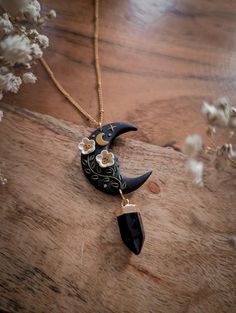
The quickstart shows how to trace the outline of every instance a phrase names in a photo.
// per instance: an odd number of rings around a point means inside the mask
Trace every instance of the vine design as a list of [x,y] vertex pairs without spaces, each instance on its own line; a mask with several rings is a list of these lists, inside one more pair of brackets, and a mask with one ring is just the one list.
[[122,181],[122,177],[118,172],[117,166],[115,163],[114,165],[104,169],[101,168],[96,161],[95,156],[93,153],[92,155],[88,155],[87,158],[83,158],[82,163],[85,167],[84,170],[87,175],[94,181],[99,181],[100,179],[102,183],[104,188],[107,189],[111,188],[114,190],[120,190],[118,189],[124,190],[126,187],[126,183]]

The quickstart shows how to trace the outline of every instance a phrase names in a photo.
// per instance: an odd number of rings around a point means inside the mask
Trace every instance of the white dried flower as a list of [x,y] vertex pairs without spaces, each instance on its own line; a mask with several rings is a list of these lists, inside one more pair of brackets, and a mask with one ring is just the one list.
[[202,148],[202,140],[200,136],[196,134],[191,135],[187,136],[183,149],[184,153],[191,157],[195,157],[196,156],[201,152]]
[[31,72],[27,72],[25,73],[24,73],[22,78],[24,83],[28,84],[29,83],[33,83],[33,84],[37,81],[37,77]]
[[2,40],[0,44],[0,48],[2,49],[2,54],[5,60],[9,62],[12,66],[16,64],[16,63],[21,64],[25,64],[32,60],[31,53],[31,49],[30,40],[24,35],[12,35],[14,36],[9,36]]
[[0,122],[1,122],[3,118],[3,114],[4,115],[2,110],[0,110]]
[[40,18],[40,14],[41,8],[40,3],[36,0],[24,0],[23,4],[20,10],[20,11],[24,17],[28,20],[35,22]]
[[55,10],[50,10],[49,14],[48,12],[48,17],[51,18],[56,18],[57,15]]
[[40,46],[44,49],[48,47],[49,45],[49,40],[47,36],[45,35],[38,34],[36,37],[36,39]]
[[203,176],[204,164],[201,162],[194,159],[189,159],[186,166],[187,173],[191,176],[193,184],[199,187],[203,187],[204,186],[203,181]]
[[34,43],[34,45],[33,43],[31,47],[32,51],[32,55],[34,59],[37,59],[42,57],[43,53],[41,49],[38,44]]
[[22,82],[21,78],[17,76],[16,77],[13,73],[9,73],[5,75],[0,75],[0,90],[8,92],[9,91],[13,93],[17,93]]
[[1,68],[0,66],[0,74],[6,74],[10,71],[9,70],[6,66],[2,66]]
[[208,103],[203,101],[202,112],[206,117],[209,124],[213,126],[223,127],[227,127],[229,122],[231,109],[231,105],[225,97],[223,97],[218,99],[215,103],[211,104]]
[[2,31],[6,34],[8,34],[13,31],[14,28],[11,22],[7,13],[5,13],[1,16],[0,17],[0,29],[2,29]]

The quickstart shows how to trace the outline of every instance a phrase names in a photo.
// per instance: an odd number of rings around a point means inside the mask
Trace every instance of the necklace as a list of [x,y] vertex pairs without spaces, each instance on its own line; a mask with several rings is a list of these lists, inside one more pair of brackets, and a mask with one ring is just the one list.
[[118,158],[108,149],[115,138],[124,133],[131,131],[137,131],[136,127],[130,124],[122,122],[117,122],[103,125],[104,119],[104,108],[101,73],[98,50],[99,20],[99,0],[94,0],[94,48],[95,68],[97,84],[97,95],[99,111],[99,115],[97,120],[93,117],[67,92],[56,78],[44,58],[40,58],[41,63],[57,88],[71,104],[75,106],[80,113],[91,123],[97,128],[88,138],[83,138],[79,144],[79,148],[81,152],[81,163],[84,174],[91,184],[99,190],[108,194],[121,196],[121,207],[115,211],[121,236],[124,243],[131,251],[137,255],[141,252],[145,236],[142,222],[140,212],[135,204],[131,204],[124,194],[134,191],[140,187],[148,178],[151,174],[151,170],[140,177],[130,178],[123,176],[120,172]]

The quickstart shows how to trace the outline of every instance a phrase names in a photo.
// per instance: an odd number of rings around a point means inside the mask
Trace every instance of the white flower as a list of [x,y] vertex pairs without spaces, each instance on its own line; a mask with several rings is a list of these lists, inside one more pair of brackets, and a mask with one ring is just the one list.
[[0,110],[0,123],[2,121],[3,117],[3,112],[4,111]]
[[3,66],[1,67],[0,68],[0,74],[7,74],[9,71],[7,67]]
[[213,126],[223,127],[227,127],[229,122],[231,109],[231,105],[226,98],[222,97],[223,98],[220,98],[212,104],[206,103],[208,102],[203,102],[202,111],[202,112],[206,117],[209,124]]
[[30,20],[35,22],[40,18],[40,14],[41,8],[40,3],[36,0],[24,0],[22,7],[21,7],[20,11],[24,17]]
[[186,169],[188,174],[192,177],[192,183],[195,185],[199,187],[203,187],[203,174],[204,164],[201,162],[194,159],[189,159],[187,163]]
[[24,72],[22,79],[23,77],[23,82],[27,84],[27,83],[31,83],[33,84],[37,81],[37,77],[31,72],[26,72],[25,74]]
[[9,21],[9,17],[7,13],[5,13],[1,16],[0,17],[0,29],[2,29],[5,34],[8,34],[13,31],[13,26],[10,20]]
[[113,153],[109,152],[106,150],[102,150],[101,153],[96,156],[96,160],[98,163],[100,167],[105,168],[113,165],[114,163],[114,157]]
[[31,49],[32,47],[32,54],[35,59],[41,58],[43,54],[42,50],[41,49],[38,44],[32,44]]
[[2,54],[5,60],[9,62],[12,66],[16,64],[17,63],[25,64],[32,60],[31,53],[31,49],[30,40],[24,35],[11,35],[13,36],[9,36],[2,40],[0,44],[0,48],[2,49]]
[[21,78],[11,73],[9,73],[5,75],[0,75],[0,90],[3,91],[9,91],[13,93],[17,93],[22,82]]
[[40,46],[44,49],[48,47],[49,45],[49,40],[47,36],[46,35],[42,35],[40,34],[36,36],[36,39]]
[[51,18],[56,18],[57,15],[55,10],[50,10],[49,14],[48,12],[48,17]]
[[200,136],[196,134],[192,134],[194,135],[190,135],[186,138],[185,143],[183,149],[184,153],[190,156],[190,157],[194,157],[198,155],[202,149],[202,140]]
[[82,143],[81,141],[78,146],[80,151],[81,151],[82,154],[86,155],[94,151],[95,149],[95,141],[93,139],[89,139],[85,137],[85,138],[82,139]]

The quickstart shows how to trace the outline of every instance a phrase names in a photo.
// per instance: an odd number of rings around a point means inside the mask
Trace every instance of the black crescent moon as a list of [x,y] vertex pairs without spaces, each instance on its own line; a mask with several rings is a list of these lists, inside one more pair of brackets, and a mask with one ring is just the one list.
[[[87,155],[81,154],[81,162],[83,171],[85,175],[92,185],[93,185],[99,190],[106,193],[110,194],[115,195],[119,194],[119,189],[121,189],[124,194],[132,192],[139,188],[148,179],[152,172],[152,170],[138,177],[132,178],[126,177],[121,174],[118,159],[115,155],[115,160],[114,165],[104,168],[100,167],[96,160],[96,155],[101,153],[102,150],[108,150],[113,140],[120,135],[127,132],[131,131],[135,131],[138,129],[136,127],[130,124],[123,122],[117,122],[109,124],[103,125],[101,131],[99,128],[88,137],[96,142],[95,151]],[[100,146],[96,141],[96,136],[100,133],[104,133],[103,139],[109,143],[104,146]]]

